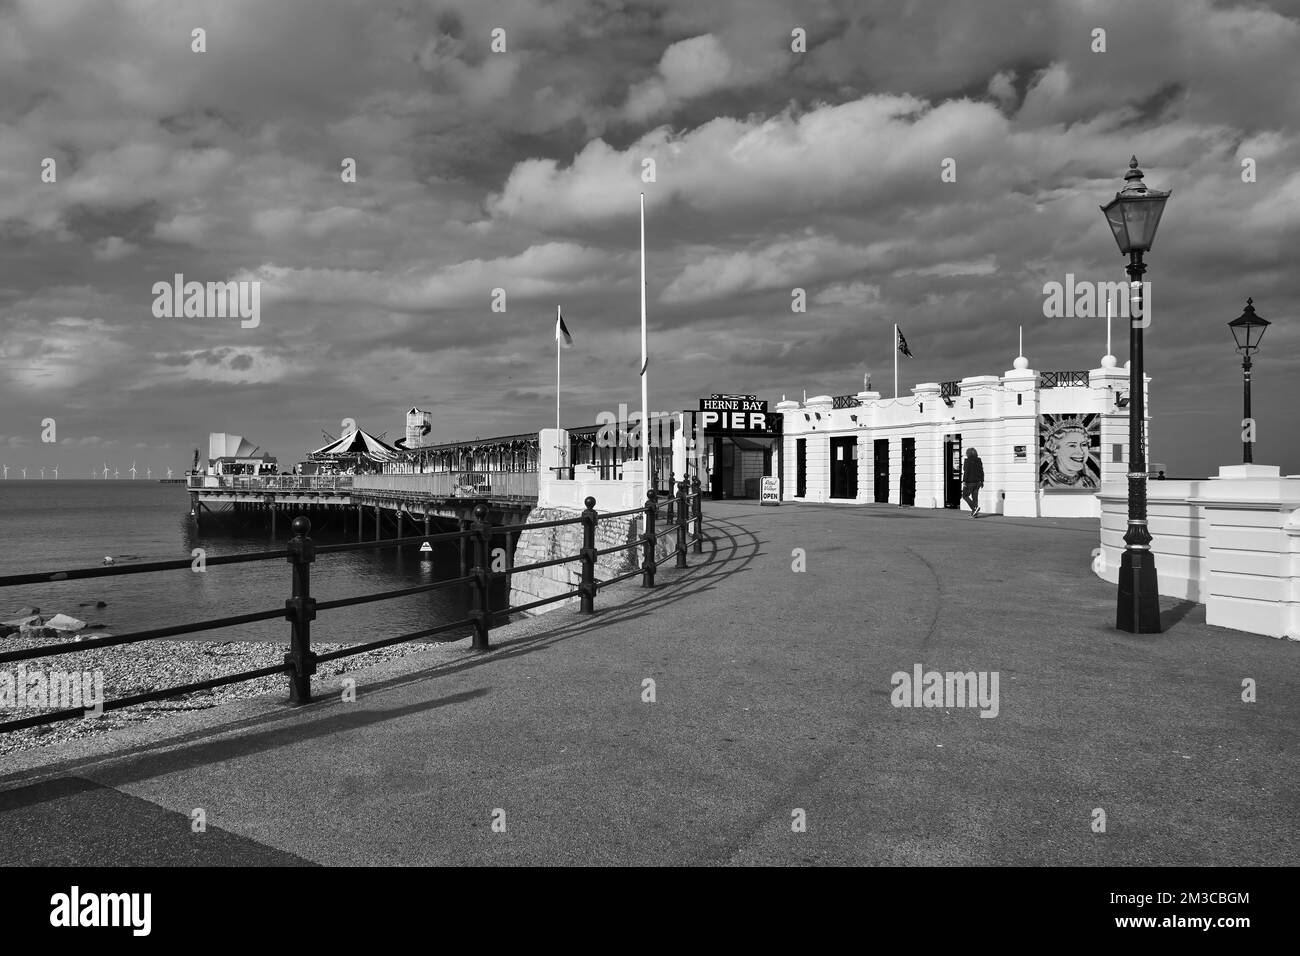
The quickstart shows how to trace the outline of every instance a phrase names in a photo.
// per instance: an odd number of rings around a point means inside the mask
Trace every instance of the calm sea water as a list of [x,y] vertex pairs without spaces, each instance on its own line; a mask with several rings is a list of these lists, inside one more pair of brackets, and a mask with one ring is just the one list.
[[[276,542],[265,529],[218,527],[205,516],[202,534],[196,533],[184,485],[136,480],[0,480],[0,575],[101,566],[106,555],[120,565],[191,557],[192,548],[203,547],[209,557],[285,547],[288,520],[281,513]],[[22,606],[39,606],[43,613],[63,612],[91,623],[104,623],[106,632],[118,634],[229,615],[281,608],[291,593],[291,567],[284,558],[210,568],[201,573],[185,570],[0,588],[0,620],[11,619]],[[404,587],[456,576],[459,560],[453,544],[435,544],[434,560],[421,560],[417,545],[318,556],[311,570],[312,595],[321,601]],[[322,612],[312,624],[312,641],[354,643],[419,630],[464,617],[467,603],[462,588],[455,587],[397,599]],[[289,623],[275,620],[188,635],[190,639],[288,642]],[[355,535],[325,530],[312,536],[319,545],[356,540]],[[93,603],[103,600],[109,606],[96,610]]]

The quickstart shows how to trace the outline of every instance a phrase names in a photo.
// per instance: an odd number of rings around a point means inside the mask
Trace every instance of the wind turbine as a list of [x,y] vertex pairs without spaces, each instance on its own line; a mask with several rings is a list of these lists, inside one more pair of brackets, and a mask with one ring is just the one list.
[[7,476],[9,465],[3,465],[3,476],[4,480],[7,480]]
[[104,463],[103,474],[103,479],[106,480],[108,479],[109,471],[109,467],[108,469],[107,463]]
[[27,477],[27,468],[23,467],[25,468],[22,468],[23,479],[25,480]]
[[42,466],[40,469],[41,475],[41,479],[44,480],[45,478],[45,468]]
[[172,480],[173,470],[170,466],[167,470],[167,476],[168,480]]
[[58,480],[58,467],[54,465],[53,469],[53,474],[54,480]]
[[131,480],[136,480],[136,464],[134,460],[131,467],[129,470],[131,476]]
[[120,472],[119,470],[115,468],[114,471],[114,478],[115,480],[120,479]]
[[151,480],[152,470],[151,472],[151,467],[146,469],[146,476],[147,480]]

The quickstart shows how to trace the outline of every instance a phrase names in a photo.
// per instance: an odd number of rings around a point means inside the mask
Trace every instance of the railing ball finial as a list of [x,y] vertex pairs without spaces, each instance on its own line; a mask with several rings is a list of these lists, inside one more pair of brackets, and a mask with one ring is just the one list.
[[593,496],[589,496],[585,498],[584,503],[588,510],[594,510],[596,500]]
[[473,513],[477,520],[482,521],[486,519],[489,509],[485,504],[481,503],[474,506]]
[[309,534],[311,527],[310,520],[305,516],[300,515],[294,519],[291,524],[291,529],[295,535],[301,536],[305,536]]

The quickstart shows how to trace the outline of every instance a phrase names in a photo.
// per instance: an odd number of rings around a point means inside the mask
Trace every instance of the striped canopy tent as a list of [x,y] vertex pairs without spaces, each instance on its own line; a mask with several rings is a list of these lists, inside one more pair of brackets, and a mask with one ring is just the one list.
[[359,427],[357,430],[313,451],[308,456],[309,460],[332,459],[336,460],[365,458],[377,462],[389,461],[399,456],[399,450],[384,442]]

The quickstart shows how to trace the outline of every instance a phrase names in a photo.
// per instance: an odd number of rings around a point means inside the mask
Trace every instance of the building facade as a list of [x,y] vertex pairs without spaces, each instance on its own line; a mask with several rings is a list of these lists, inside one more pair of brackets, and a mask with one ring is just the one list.
[[[963,458],[974,447],[983,463],[984,481],[978,501],[983,512],[1023,516],[1100,516],[1097,493],[1103,482],[1123,479],[1127,475],[1129,370],[1109,355],[1093,370],[1042,372],[1031,369],[1022,355],[1004,375],[971,376],[956,382],[916,384],[910,396],[886,399],[873,390],[840,397],[821,395],[802,403],[783,400],[776,408],[783,416],[782,499],[792,501],[866,503],[969,510],[961,499]],[[1150,459],[1148,400],[1148,455]]]

